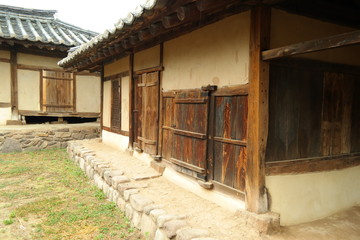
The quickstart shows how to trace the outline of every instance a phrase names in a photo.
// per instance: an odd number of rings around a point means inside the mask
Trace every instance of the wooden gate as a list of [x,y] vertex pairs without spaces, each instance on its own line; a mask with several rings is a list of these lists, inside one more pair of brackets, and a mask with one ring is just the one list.
[[59,71],[54,71],[42,70],[42,111],[47,112],[55,113],[68,112],[74,112],[74,97],[73,74],[71,73]]
[[246,152],[247,136],[247,126],[248,100],[246,90],[245,91],[240,88],[235,91],[225,92],[220,91],[214,93],[212,107],[211,135],[210,136],[211,140],[210,145],[209,159],[211,166],[210,178],[214,181],[220,184],[243,192],[245,188],[245,182],[246,164],[247,156]]
[[137,83],[136,88],[135,99],[134,103],[135,107],[134,112],[138,113],[134,115],[134,128],[136,147],[140,149],[149,154],[155,155],[157,154],[158,132],[158,122],[159,88],[159,73],[157,70],[156,72],[144,73],[134,78]]
[[202,178],[206,178],[207,160],[207,147],[208,125],[208,120],[209,92],[197,90],[190,91],[184,91],[178,92],[175,96],[167,95],[163,96],[163,105],[164,109],[163,118],[163,135],[162,154],[164,158],[179,166],[193,171],[197,173],[197,177]]

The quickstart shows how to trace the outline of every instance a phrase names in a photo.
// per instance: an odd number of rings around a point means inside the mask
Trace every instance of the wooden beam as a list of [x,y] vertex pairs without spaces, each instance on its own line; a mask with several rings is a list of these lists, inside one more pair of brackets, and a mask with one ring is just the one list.
[[191,4],[193,5],[183,6],[181,7],[176,10],[177,16],[179,20],[183,21],[190,18],[195,15],[199,14],[199,12],[195,5],[196,4]]
[[248,124],[248,128],[246,182],[245,190],[246,194],[246,210],[257,213],[265,213],[268,209],[267,195],[265,188],[265,153],[267,141],[268,129],[268,99],[269,77],[269,63],[261,60],[261,50],[269,47],[270,39],[270,30],[271,8],[259,5],[252,8],[251,13],[250,38],[250,62],[249,67]]
[[277,58],[292,56],[301,54],[314,52],[324,50],[341,47],[348,46],[360,43],[360,30],[356,31],[318,39],[307,41],[273,49],[263,51],[261,55],[262,55],[262,60],[269,60]]
[[10,55],[11,81],[11,96],[12,114],[13,116],[18,115],[18,89],[17,70],[17,51],[15,50],[11,50]]
[[166,29],[171,28],[175,26],[180,25],[182,21],[177,17],[177,14],[173,14],[166,16],[162,19],[162,23],[163,25]]

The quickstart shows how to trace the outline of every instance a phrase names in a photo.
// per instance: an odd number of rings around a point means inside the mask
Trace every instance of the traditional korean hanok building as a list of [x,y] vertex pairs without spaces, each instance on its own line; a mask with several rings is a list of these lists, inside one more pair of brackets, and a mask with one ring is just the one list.
[[214,184],[214,191],[225,189],[236,197],[243,200],[248,211],[261,214],[270,211],[280,213],[281,225],[290,225],[322,218],[338,211],[360,203],[360,30],[360,5],[358,1],[290,0],[265,1],[229,0],[148,0],[126,18],[119,21],[112,30],[107,31],[68,55],[59,65],[68,69],[102,71],[102,132],[103,142],[117,146],[122,149],[134,149],[137,156],[150,157],[194,178]]
[[100,114],[100,79],[98,74],[91,74],[84,72],[73,72],[65,71],[57,65],[58,61],[67,55],[67,51],[71,48],[87,42],[98,34],[61,21],[53,16],[57,11],[28,9],[10,6],[0,5],[0,124],[15,123],[22,117],[34,116],[43,117],[68,117],[97,118]]

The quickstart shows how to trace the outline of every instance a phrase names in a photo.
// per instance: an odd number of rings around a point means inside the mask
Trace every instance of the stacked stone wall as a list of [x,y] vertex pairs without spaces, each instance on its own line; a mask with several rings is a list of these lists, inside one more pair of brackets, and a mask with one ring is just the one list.
[[5,130],[0,130],[0,152],[6,153],[10,152],[31,151],[53,148],[66,148],[69,140],[79,140],[96,138],[100,138],[100,127],[96,126],[76,127],[69,127],[54,129],[53,128],[49,129],[45,126],[40,127],[42,128],[36,129],[27,129]]

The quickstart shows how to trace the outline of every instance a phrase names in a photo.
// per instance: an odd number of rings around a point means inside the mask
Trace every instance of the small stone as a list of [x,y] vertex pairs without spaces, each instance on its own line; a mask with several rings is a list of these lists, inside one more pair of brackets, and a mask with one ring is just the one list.
[[167,237],[171,239],[172,238],[177,235],[176,234],[176,233],[179,229],[184,228],[188,225],[187,224],[184,220],[171,220],[173,221],[169,221],[164,224],[163,229],[167,236]]
[[194,238],[204,237],[208,237],[210,234],[208,230],[196,228],[184,228],[179,230],[178,230],[176,234],[176,240],[190,240]]
[[209,182],[205,182],[205,181],[198,180],[198,184],[202,187],[206,189],[212,189],[213,187],[213,183]]
[[133,213],[133,209],[129,203],[126,203],[125,208],[125,216],[130,220],[132,219]]
[[55,132],[55,137],[58,138],[70,138],[71,137],[71,133],[67,132]]
[[3,153],[20,152],[22,151],[22,148],[20,142],[16,140],[9,138],[6,138],[2,147],[2,151]]
[[155,235],[154,240],[169,240],[169,238],[167,237],[165,232],[159,229],[157,229]]
[[166,211],[163,209],[155,209],[151,211],[150,210],[150,215],[154,222],[157,222],[158,217],[159,217],[166,214]]
[[124,212],[125,211],[125,207],[126,203],[124,199],[119,196],[117,202],[118,203],[116,203],[120,210]]
[[106,182],[110,185],[112,185],[112,178],[115,176],[123,175],[123,171],[119,170],[106,170],[108,171],[104,171],[104,176],[103,176]]
[[123,194],[124,198],[125,201],[129,201],[131,195],[134,194],[138,193],[140,191],[137,189],[128,189],[130,190],[125,190]]
[[134,194],[130,196],[130,203],[133,208],[137,211],[142,212],[145,206],[146,206],[153,203],[153,201],[147,198],[141,194],[140,193],[138,194]]
[[149,205],[143,208],[145,209],[143,210],[145,214],[149,215],[152,210],[156,209],[160,209],[164,207],[164,205],[160,204],[151,204]]
[[157,223],[159,227],[163,227],[166,222],[173,220],[181,220],[186,218],[186,216],[184,215],[180,216],[182,215],[176,215],[170,214],[172,215],[163,215],[158,217],[157,222]]
[[123,195],[124,191],[129,189],[133,189],[144,188],[148,187],[148,184],[143,184],[127,183],[121,183],[119,184],[118,184],[117,188],[120,194]]
[[115,176],[113,177],[112,178],[112,183],[111,181],[112,186],[116,187],[119,185],[117,184],[129,182],[131,180],[126,176]]
[[57,132],[69,132],[69,128],[63,128],[55,130]]

